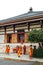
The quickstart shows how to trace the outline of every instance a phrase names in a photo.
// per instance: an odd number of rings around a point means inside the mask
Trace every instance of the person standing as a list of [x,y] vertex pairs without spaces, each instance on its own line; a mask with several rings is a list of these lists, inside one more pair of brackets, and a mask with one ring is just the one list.
[[26,46],[24,44],[23,49],[23,53],[25,56],[26,52]]
[[9,54],[10,52],[10,46],[8,45],[6,45],[6,51],[5,49],[6,54]]
[[32,45],[30,45],[29,50],[29,57],[32,58],[33,54],[33,50]]
[[18,49],[18,52],[17,53],[19,58],[22,54],[22,49],[21,45]]

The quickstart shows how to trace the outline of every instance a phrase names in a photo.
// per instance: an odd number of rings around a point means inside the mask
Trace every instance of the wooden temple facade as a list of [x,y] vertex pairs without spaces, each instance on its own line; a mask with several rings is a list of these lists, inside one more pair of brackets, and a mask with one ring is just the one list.
[[4,35],[4,43],[21,43],[21,42],[25,43],[29,42],[28,39],[28,35],[29,31],[31,31],[33,29],[37,29],[38,30],[42,28],[43,28],[43,11],[36,12],[32,11],[32,9],[30,9],[30,11],[27,13],[14,17],[8,19],[2,20],[0,22],[0,35]]

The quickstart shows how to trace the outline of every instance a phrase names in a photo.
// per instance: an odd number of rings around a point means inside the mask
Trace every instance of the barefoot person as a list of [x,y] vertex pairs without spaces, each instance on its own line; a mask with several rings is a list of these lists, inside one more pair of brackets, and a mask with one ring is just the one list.
[[8,45],[6,45],[6,51],[5,49],[6,54],[9,54],[10,50],[10,46]]
[[29,57],[32,58],[33,54],[33,50],[32,45],[30,45],[29,50]]
[[26,45],[24,45],[23,48],[23,53],[25,56],[26,52]]
[[17,53],[18,55],[19,58],[22,54],[22,47],[20,46]]

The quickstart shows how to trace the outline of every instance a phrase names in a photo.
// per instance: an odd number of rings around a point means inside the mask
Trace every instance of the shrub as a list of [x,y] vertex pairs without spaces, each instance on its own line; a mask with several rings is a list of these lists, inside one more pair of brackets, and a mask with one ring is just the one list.
[[33,30],[29,32],[28,36],[28,40],[31,42],[36,42],[34,43],[43,42],[43,29],[40,30]]
[[[43,43],[43,29],[39,30],[34,30],[30,31],[28,35],[28,39],[30,42],[39,43]],[[33,57],[42,58],[43,58],[43,48],[38,47],[40,48],[36,49],[34,49],[33,53]]]
[[43,49],[41,48],[39,48],[33,51],[33,57],[38,58],[43,58]]

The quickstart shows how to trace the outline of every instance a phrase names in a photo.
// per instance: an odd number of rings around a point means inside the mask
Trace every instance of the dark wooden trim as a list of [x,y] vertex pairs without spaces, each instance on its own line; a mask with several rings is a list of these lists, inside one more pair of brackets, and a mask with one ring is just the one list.
[[15,34],[15,25],[11,25],[13,26],[13,30]]
[[30,23],[26,23],[28,24],[28,32],[30,29]]
[[6,26],[4,26],[5,33],[6,35]]
[[30,26],[33,25],[38,25],[42,23],[38,20],[39,21],[36,21],[30,22]]

